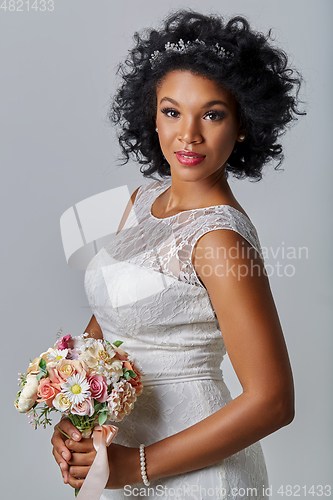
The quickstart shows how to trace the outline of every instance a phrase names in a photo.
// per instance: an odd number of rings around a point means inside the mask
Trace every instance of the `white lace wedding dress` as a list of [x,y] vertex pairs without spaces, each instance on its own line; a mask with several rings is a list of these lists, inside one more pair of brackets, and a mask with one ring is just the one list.
[[[261,254],[261,248],[255,228],[247,217],[232,207],[224,205],[186,211],[164,219],[156,219],[151,212],[151,207],[156,198],[170,186],[171,180],[151,182],[139,189],[134,205],[123,229],[90,262],[85,275],[85,288],[90,305],[106,339],[112,342],[122,339],[125,348],[139,364],[145,375],[142,377],[144,388],[131,413],[118,423],[119,431],[114,443],[137,448],[140,443],[149,445],[183,430],[209,416],[231,401],[231,395],[224,382],[220,365],[226,351],[219,326],[207,292],[199,280],[191,263],[191,253],[198,239],[207,232],[219,229],[233,230],[239,233]],[[136,485],[141,490],[105,490],[103,499],[132,499],[144,496],[151,498],[235,500],[258,499],[266,498],[262,489],[268,487],[267,473],[260,441],[210,467],[150,482],[150,486]]]

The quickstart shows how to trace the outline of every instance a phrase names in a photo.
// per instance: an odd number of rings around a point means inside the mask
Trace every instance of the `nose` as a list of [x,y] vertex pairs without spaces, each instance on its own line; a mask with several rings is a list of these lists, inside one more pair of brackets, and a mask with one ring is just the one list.
[[199,124],[196,120],[187,121],[184,120],[180,125],[178,136],[178,140],[183,143],[188,145],[202,143],[203,139]]

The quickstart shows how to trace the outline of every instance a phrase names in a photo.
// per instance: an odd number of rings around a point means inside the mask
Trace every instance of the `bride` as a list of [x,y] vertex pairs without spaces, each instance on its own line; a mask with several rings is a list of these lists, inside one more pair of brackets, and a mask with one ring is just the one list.
[[[134,35],[136,43],[121,71],[123,82],[113,101],[110,117],[113,122],[122,126],[119,138],[125,161],[134,154],[145,176],[154,178],[134,192],[122,219],[117,235],[93,258],[86,271],[85,286],[88,299],[94,313],[86,331],[96,338],[105,338],[111,342],[120,340],[141,366],[144,390],[131,413],[120,423],[117,437],[108,449],[110,476],[103,498],[136,498],[139,494],[153,498],[267,498],[268,479],[264,458],[259,440],[291,422],[294,417],[294,385],[287,349],[265,270],[259,240],[254,226],[230,189],[228,175],[259,180],[266,162],[283,159],[278,137],[299,112],[297,98],[300,82],[298,74],[289,69],[286,55],[270,44],[269,37],[253,31],[243,17],[232,18],[226,24],[222,18],[181,10],[168,17],[161,29]],[[81,487],[96,454],[91,439],[83,439],[67,418],[57,424],[70,440],[55,428],[52,440],[54,456],[61,469],[63,480],[74,488]],[[243,390],[241,395],[233,400],[224,382],[220,364],[227,351]],[[144,448],[141,461],[138,447]]]

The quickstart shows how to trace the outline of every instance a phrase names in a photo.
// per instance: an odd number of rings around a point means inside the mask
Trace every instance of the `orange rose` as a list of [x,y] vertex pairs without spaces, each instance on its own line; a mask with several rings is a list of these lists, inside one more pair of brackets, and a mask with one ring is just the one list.
[[116,346],[112,344],[113,345],[111,345],[114,351],[116,351],[114,358],[119,360],[122,361],[126,361],[128,358],[128,353],[121,348]]
[[44,378],[40,380],[40,381],[38,389],[38,395],[40,399],[37,399],[37,402],[46,402],[49,407],[53,407],[52,402],[55,397],[59,392],[60,394],[60,390],[52,384],[49,378]]

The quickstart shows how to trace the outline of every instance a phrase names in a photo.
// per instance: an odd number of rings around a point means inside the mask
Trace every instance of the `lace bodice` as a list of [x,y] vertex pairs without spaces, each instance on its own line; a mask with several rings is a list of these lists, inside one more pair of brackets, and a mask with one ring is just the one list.
[[168,189],[171,184],[170,180],[156,181],[140,188],[137,194],[135,202],[123,230],[107,250],[116,259],[121,260],[125,259],[138,265],[160,272],[165,275],[177,278],[181,281],[199,286],[202,286],[192,264],[192,256],[195,245],[199,238],[209,231],[220,229],[227,229],[236,231],[256,249],[262,257],[261,249],[256,230],[248,218],[238,210],[228,205],[222,205],[185,211],[163,219],[158,219],[152,215],[151,209],[152,205],[158,196]]
[[[139,189],[133,206],[123,228],[89,263],[85,276],[85,288],[90,305],[106,339],[110,341],[121,340],[124,347],[141,370],[144,388],[131,413],[119,425],[119,432],[114,442],[128,446],[137,446],[142,442],[148,445],[178,432],[196,423],[217,411],[232,400],[230,393],[223,380],[221,364],[226,351],[221,332],[208,293],[196,274],[192,264],[192,253],[198,239],[207,232],[219,229],[227,229],[239,232],[261,255],[261,248],[255,228],[247,217],[234,208],[224,205],[186,211],[165,219],[158,219],[151,214],[151,207],[156,198],[169,187],[170,181],[152,181]],[[219,489],[246,486],[256,486],[262,490],[262,484],[267,485],[267,475],[260,443],[255,444],[215,465],[202,470],[162,479],[157,483],[174,487],[186,484],[215,484]],[[104,498],[124,499],[124,493],[106,492]],[[237,495],[216,493],[215,499],[238,499]]]

